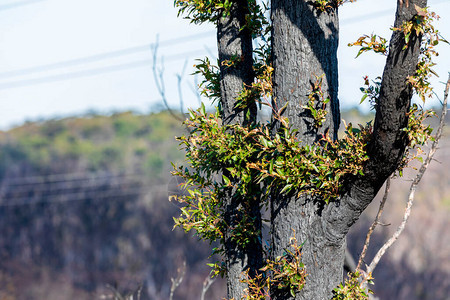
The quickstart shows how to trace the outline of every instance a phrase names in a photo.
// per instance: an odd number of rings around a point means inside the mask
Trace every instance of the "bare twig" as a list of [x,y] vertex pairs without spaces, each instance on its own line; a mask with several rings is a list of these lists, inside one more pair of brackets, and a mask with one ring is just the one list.
[[173,295],[175,291],[182,282],[186,271],[186,262],[184,261],[182,266],[178,268],[176,278],[171,278],[172,284],[171,286],[169,300],[171,300],[173,299]]
[[205,295],[208,290],[213,283],[215,282],[216,278],[210,278],[212,277],[208,275],[205,279],[203,283],[203,286],[201,294],[201,300],[204,300]]
[[152,68],[155,84],[164,104],[171,115],[178,120],[182,122],[183,121],[185,121],[179,116],[173,112],[168,103],[166,95],[166,91],[164,81],[164,60],[162,56],[161,61],[161,66],[158,70],[157,65],[158,43],[159,45],[158,36],[156,42],[152,45],[153,55],[153,61]]
[[199,87],[200,87],[198,80],[198,74],[194,74],[194,85],[189,85],[189,86],[191,90],[197,98],[198,104],[200,106],[202,102],[201,99],[201,95],[199,91]]
[[387,200],[390,188],[390,184],[391,178],[390,176],[386,181],[385,191],[382,200],[380,201],[380,205],[376,216],[374,221],[370,227],[366,236],[366,239],[360,256],[358,262],[356,269],[356,271],[360,270],[362,262],[363,262],[370,242],[371,236],[374,230],[377,225],[381,224],[379,221],[381,216],[384,209],[384,206]]
[[447,81],[445,90],[444,95],[444,99],[442,105],[442,112],[440,118],[440,123],[436,134],[435,139],[432,144],[426,159],[419,170],[416,176],[411,185],[406,209],[403,218],[402,222],[399,226],[396,231],[393,235],[379,250],[375,256],[373,260],[367,268],[367,272],[368,276],[371,274],[388,248],[396,241],[404,229],[411,212],[411,208],[414,201],[414,199],[416,188],[433,158],[434,155],[437,149],[438,143],[442,135],[443,128],[445,123],[445,118],[447,111],[447,103],[448,95],[450,87],[450,72],[449,77]]
[[180,107],[180,112],[182,116],[184,113],[184,107],[183,98],[182,89],[181,85],[183,80],[185,71],[187,66],[188,60],[185,60],[185,62],[182,70],[181,73],[176,74],[177,80],[177,84],[179,97]]

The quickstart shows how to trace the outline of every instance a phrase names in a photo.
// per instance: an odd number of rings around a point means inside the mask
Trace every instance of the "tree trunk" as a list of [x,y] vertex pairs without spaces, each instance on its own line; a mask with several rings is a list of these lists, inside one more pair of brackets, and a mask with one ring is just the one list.
[[[311,144],[317,141],[322,134],[328,132],[330,136],[336,138],[340,120],[338,94],[338,63],[337,56],[339,24],[337,10],[318,14],[313,5],[314,1],[272,0],[272,20],[273,24],[272,39],[274,74],[274,106],[283,107],[287,101],[288,105],[284,115],[289,118],[291,127],[298,129],[300,134],[299,139],[306,144]],[[314,120],[310,112],[304,108],[308,102],[308,96],[312,91],[312,87],[317,78],[323,76],[322,91],[332,100],[326,106],[327,116],[326,121],[319,127],[314,127]],[[317,103],[317,107],[322,107],[322,103]]]
[[[342,194],[342,198],[327,205],[320,200],[305,196],[297,199],[273,195],[271,209],[273,256],[283,255],[289,244],[289,240],[294,234],[299,242],[303,243],[302,260],[305,264],[307,275],[304,289],[295,296],[296,300],[323,300],[332,298],[332,291],[342,279],[343,265],[345,254],[345,237],[351,227],[374,197],[384,182],[398,167],[408,142],[405,133],[402,129],[406,127],[412,92],[411,86],[405,83],[407,76],[413,75],[417,64],[421,37],[412,35],[408,50],[403,50],[404,42],[403,34],[397,31],[392,34],[388,58],[383,75],[381,90],[377,104],[373,138],[367,149],[370,159],[364,169],[364,175],[349,179],[348,184]],[[317,14],[313,8],[313,1],[272,0],[274,83],[274,100],[279,108],[288,101],[289,105],[286,111],[291,127],[299,129],[299,139],[305,144],[312,144],[320,138],[320,134],[328,132],[330,136],[336,137],[340,117],[337,96],[337,64],[338,24],[337,9]],[[321,128],[314,128],[311,116],[302,106],[306,105],[311,86],[317,76],[324,74],[322,89],[331,100],[330,105],[326,107],[327,119]],[[399,0],[396,16],[395,26],[399,27],[403,22],[411,20],[417,13],[415,6],[425,7],[427,0],[409,0],[408,5]],[[273,299],[293,299],[289,295],[276,290]]]
[[[340,120],[338,98],[338,71],[337,58],[338,36],[338,19],[337,10],[319,13],[312,5],[314,1],[272,0],[272,13],[273,31],[272,38],[274,73],[274,104],[281,108],[288,101],[285,117],[289,118],[291,127],[299,130],[299,139],[305,144],[312,144],[318,140],[322,134],[328,133],[332,137],[336,138]],[[303,243],[302,260],[305,265],[307,274],[305,286],[295,299],[313,300],[331,299],[331,291],[342,281],[343,265],[345,254],[345,240],[329,241],[323,229],[321,214],[323,207],[320,200],[304,196],[299,199],[273,195],[271,208],[272,240],[273,257],[283,255],[288,247],[290,238],[295,235],[299,243]],[[324,107],[327,112],[326,121],[319,127],[314,126],[314,120],[308,110],[304,108],[308,102],[308,96],[319,76],[323,76],[322,90],[331,101]],[[273,299],[292,299],[283,291],[274,291]],[[318,108],[322,107],[321,99],[316,99]]]
[[[221,99],[220,103],[223,120],[225,124],[247,124],[256,121],[256,103],[251,103],[246,110],[235,109],[235,100],[246,84],[248,86],[254,81],[253,62],[253,55],[252,38],[251,33],[245,25],[246,24],[245,15],[248,14],[248,5],[246,0],[238,0],[233,3],[230,14],[231,15],[223,17],[218,20],[217,29],[218,51],[219,57],[221,81],[220,80],[221,94]],[[234,60],[234,64],[230,66],[224,62]]]
[[[256,103],[252,103],[245,109],[235,109],[235,100],[244,87],[251,85],[254,79],[252,51],[252,38],[251,33],[245,25],[246,21],[245,17],[248,12],[247,0],[237,0],[233,4],[229,15],[218,20],[217,27],[217,33],[220,69],[221,81],[220,79],[221,95],[220,108],[224,124],[233,124],[248,125],[256,121]],[[253,220],[254,230],[259,233],[262,227],[259,203],[256,203],[250,207],[243,207],[241,200],[230,190],[224,201],[225,205],[225,221],[229,228],[225,234],[224,248],[226,259],[227,294],[229,299],[240,299],[248,285],[242,282],[245,270],[251,277],[262,267],[263,259],[261,242],[257,239],[253,240],[244,248],[236,243],[232,238],[232,229],[245,217],[249,217]],[[224,63],[231,60],[233,64]]]

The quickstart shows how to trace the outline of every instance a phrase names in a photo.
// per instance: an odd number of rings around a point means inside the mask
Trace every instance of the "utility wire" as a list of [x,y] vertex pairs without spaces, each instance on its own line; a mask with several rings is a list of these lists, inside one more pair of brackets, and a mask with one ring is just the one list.
[[94,189],[105,188],[107,189],[115,187],[121,187],[126,184],[131,185],[139,183],[137,180],[133,181],[129,179],[114,178],[107,181],[99,181],[98,179],[90,180],[87,182],[80,181],[64,182],[59,182],[55,184],[50,183],[48,184],[41,184],[21,186],[12,188],[7,186],[2,187],[0,190],[0,195],[2,194],[6,195],[11,194],[15,196],[19,194],[35,193],[44,192],[62,192],[71,190],[90,189]]
[[[137,53],[150,51],[157,43],[152,43],[126,48],[102,53],[78,58],[49,64],[42,65],[10,71],[2,72],[0,74],[0,78],[4,78],[27,75],[40,72],[72,66],[83,65],[81,64],[96,62],[104,60],[128,55]],[[199,40],[211,35],[213,31],[208,31],[179,38],[169,39],[158,43],[158,48],[161,48],[186,43],[186,41],[192,41]]]
[[[16,76],[21,76],[71,66],[75,66],[86,63],[91,63],[136,53],[149,51],[158,43],[153,43],[139,46],[122,49],[84,57],[55,63],[43,65],[0,73],[0,78],[6,78]],[[10,82],[0,83],[0,90],[53,82],[62,81],[90,76],[138,68],[150,65],[156,62],[152,60],[141,60],[135,62],[120,64],[68,73],[24,80],[19,80]],[[196,34],[184,37],[166,40],[157,44],[160,48],[184,43],[188,41],[201,39],[214,33],[213,31],[209,31],[202,33]],[[374,19],[385,15],[391,13],[391,10],[384,10],[374,14],[368,14],[360,17],[345,19],[341,22],[343,26],[361,22],[362,20]],[[189,56],[203,53],[205,49],[199,49],[191,51],[163,57],[165,61],[173,61],[183,59]],[[207,47],[206,51],[210,52]]]
[[[344,26],[357,23],[362,23],[360,22],[375,19],[384,16],[393,14],[392,15],[392,17],[394,17],[393,13],[395,13],[395,7],[392,7],[392,9],[387,9],[373,13],[366,14],[364,15],[360,15],[356,17],[349,18],[342,20],[341,25]],[[442,1],[437,1],[430,5],[436,5],[449,2],[449,0],[440,0]]]
[[[113,190],[107,193],[103,193],[103,194],[96,192],[89,196],[87,192],[70,193],[58,195],[53,195],[48,197],[44,197],[33,202],[33,198],[28,197],[18,198],[0,199],[0,207],[18,206],[39,204],[46,203],[62,203],[67,202],[82,201],[90,199],[95,200],[93,201],[99,200],[119,198],[126,197],[136,196],[153,192],[156,187],[164,187],[165,185],[156,185],[151,187],[143,189],[135,189]],[[131,199],[121,199],[124,200],[133,200]]]
[[[121,71],[133,69],[140,68],[152,65],[155,62],[151,59],[143,60],[120,64],[103,67],[95,68],[86,70],[67,73],[58,75],[54,75],[31,79],[14,81],[10,82],[0,83],[0,90],[22,87],[53,82],[64,81],[72,79],[79,78],[87,77]],[[204,50],[200,49],[169,56],[164,61],[172,61],[184,59],[189,56],[198,54]]]
[[90,173],[81,172],[73,173],[59,173],[53,174],[32,176],[22,177],[17,177],[10,179],[6,181],[6,186],[15,186],[32,185],[44,183],[66,182],[75,181],[84,181],[94,179],[99,179],[120,177],[137,176],[142,176],[142,173],[122,173],[114,174],[107,171],[100,171],[102,172]]
[[28,1],[24,1],[13,3],[6,4],[2,5],[0,5],[0,11],[12,9],[23,6],[27,5],[34,4],[45,1],[46,0],[30,0]]

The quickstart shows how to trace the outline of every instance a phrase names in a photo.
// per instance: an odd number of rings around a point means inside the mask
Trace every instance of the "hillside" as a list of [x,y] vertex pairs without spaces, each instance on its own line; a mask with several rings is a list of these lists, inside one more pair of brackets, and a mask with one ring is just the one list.
[[[178,208],[167,200],[168,190],[176,190],[176,180],[170,177],[171,162],[181,162],[184,156],[173,137],[183,133],[183,127],[167,112],[142,115],[126,111],[108,116],[94,115],[28,123],[7,132],[0,132],[0,266],[0,299],[60,300],[71,299],[99,299],[115,290],[123,294],[135,291],[142,285],[142,299],[168,299],[172,277],[176,276],[177,270],[186,262],[186,274],[173,299],[187,300],[199,299],[203,282],[209,271],[206,264],[210,246],[178,230],[172,231],[172,217],[178,214]],[[450,166],[448,151],[450,141],[447,134],[437,158],[441,163],[434,163],[421,184],[412,218],[407,230],[376,271],[376,290],[381,299],[445,299],[450,292],[450,236],[445,230],[450,224],[448,213],[450,209],[450,184],[447,170]],[[407,190],[407,176],[395,181],[383,222],[393,224],[376,230],[373,246],[379,245],[395,228],[401,218]],[[348,244],[354,256],[359,252],[378,201],[372,206],[352,231]],[[221,299],[224,295],[224,282],[218,279],[209,290],[206,299]],[[369,118],[350,110],[342,118],[355,122]]]

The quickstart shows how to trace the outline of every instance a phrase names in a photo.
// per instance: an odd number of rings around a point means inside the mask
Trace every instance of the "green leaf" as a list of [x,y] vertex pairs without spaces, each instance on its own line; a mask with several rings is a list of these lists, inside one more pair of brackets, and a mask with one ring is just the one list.
[[361,105],[368,96],[368,94],[364,94],[361,99],[360,103]]
[[292,184],[289,184],[285,186],[284,187],[281,191],[281,193],[283,193],[287,191],[290,191],[292,187]]
[[290,291],[291,296],[294,297],[295,297],[295,290],[291,288]]
[[201,113],[204,115],[206,115],[206,111],[204,103],[202,101],[201,106]]
[[289,102],[287,102],[282,106],[284,107],[281,107],[278,111],[278,115],[280,115],[285,111],[287,107]]
[[222,175],[222,177],[226,185],[227,186],[231,186],[231,182],[229,178],[224,175]]

